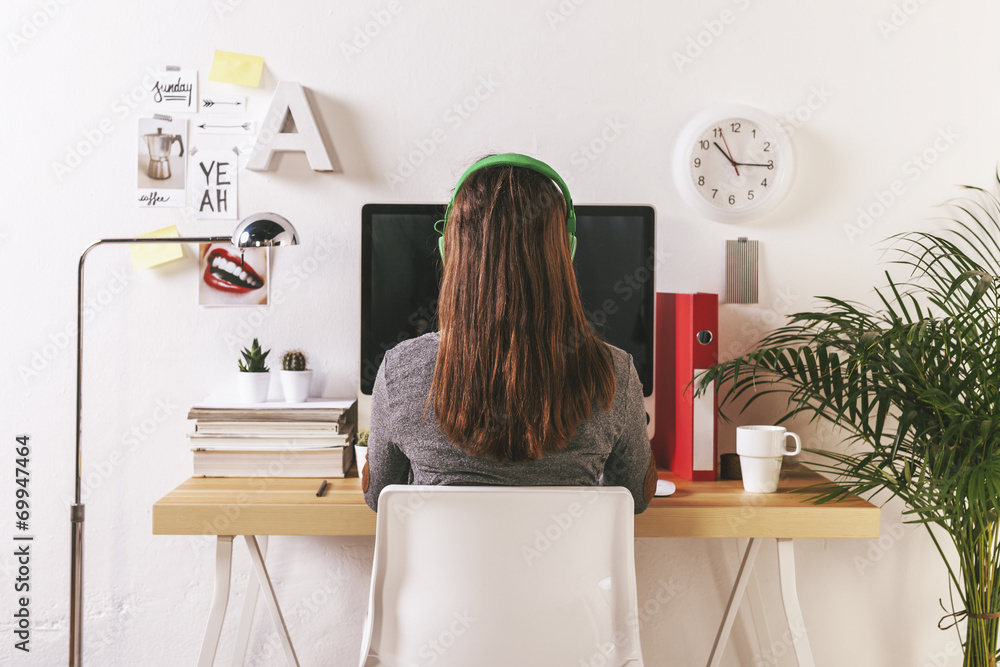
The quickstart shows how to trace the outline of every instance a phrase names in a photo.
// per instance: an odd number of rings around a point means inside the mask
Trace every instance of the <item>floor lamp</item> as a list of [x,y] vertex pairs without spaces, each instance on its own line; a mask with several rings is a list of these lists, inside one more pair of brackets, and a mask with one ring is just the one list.
[[70,646],[69,653],[69,667],[82,667],[83,540],[84,518],[84,506],[81,501],[81,483],[82,467],[81,444],[82,348],[84,289],[84,263],[90,251],[101,244],[192,243],[216,243],[229,241],[242,252],[248,248],[296,245],[299,241],[294,227],[282,216],[272,213],[259,213],[248,217],[241,221],[231,237],[220,236],[210,237],[149,237],[102,239],[90,245],[80,257],[78,272],[76,397],[76,447],[75,498],[71,510]]

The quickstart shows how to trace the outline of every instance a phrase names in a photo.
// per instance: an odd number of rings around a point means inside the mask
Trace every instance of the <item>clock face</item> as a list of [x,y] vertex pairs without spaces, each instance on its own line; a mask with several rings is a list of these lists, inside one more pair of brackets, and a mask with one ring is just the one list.
[[697,138],[691,152],[690,177],[698,192],[709,204],[724,209],[744,209],[758,205],[775,192],[776,174],[781,173],[782,163],[781,149],[774,136],[754,121],[742,118],[728,118],[706,129]]
[[788,136],[772,117],[754,108],[731,105],[702,113],[685,128],[675,152],[675,177],[682,194],[691,206],[708,217],[721,221],[739,221],[761,215],[772,209],[788,190],[794,158]]

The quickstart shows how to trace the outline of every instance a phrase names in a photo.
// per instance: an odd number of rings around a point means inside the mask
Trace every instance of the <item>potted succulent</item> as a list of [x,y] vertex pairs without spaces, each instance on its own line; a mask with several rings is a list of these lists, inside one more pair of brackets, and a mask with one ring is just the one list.
[[769,333],[751,352],[713,367],[695,381],[702,393],[716,381],[722,406],[736,402],[745,406],[764,396],[778,394],[788,399],[780,422],[800,414],[837,425],[852,445],[843,451],[814,451],[821,461],[812,465],[837,477],[836,489],[816,490],[815,502],[834,501],[847,495],[888,492],[905,502],[907,520],[925,526],[948,571],[956,606],[944,621],[957,630],[964,625],[964,667],[996,666],[1000,605],[1000,264],[1000,196],[969,185],[971,196],[952,202],[950,228],[938,233],[914,232],[894,237],[895,262],[909,274],[896,280],[886,271],[887,287],[876,290],[877,308],[825,296],[816,311],[792,314],[790,323]]
[[355,450],[357,465],[357,469],[359,477],[362,475],[363,469],[367,458],[367,454],[369,433],[369,429],[360,429],[358,432],[355,446]]
[[280,376],[285,402],[304,402],[309,394],[312,371],[306,368],[306,357],[300,350],[291,350],[284,353],[282,360],[282,367]]
[[265,362],[270,350],[264,351],[260,346],[258,341],[255,337],[250,348],[244,348],[241,352],[243,358],[238,361],[239,371],[237,378],[240,398],[243,402],[250,403],[266,402],[267,398],[270,380],[270,374]]

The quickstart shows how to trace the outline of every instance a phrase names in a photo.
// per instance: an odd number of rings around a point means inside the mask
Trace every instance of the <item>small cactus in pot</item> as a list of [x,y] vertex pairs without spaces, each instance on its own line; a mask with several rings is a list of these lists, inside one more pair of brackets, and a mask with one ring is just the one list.
[[357,472],[359,477],[363,476],[365,464],[366,464],[368,447],[369,429],[360,429],[357,434],[357,439],[355,445],[355,451],[357,466]]
[[283,391],[286,402],[304,402],[308,397],[312,371],[306,368],[306,355],[297,348],[284,353],[282,357],[282,370],[280,374]]
[[285,352],[282,358],[282,369],[288,371],[302,371],[306,370],[306,357],[300,350],[291,350],[286,352]]

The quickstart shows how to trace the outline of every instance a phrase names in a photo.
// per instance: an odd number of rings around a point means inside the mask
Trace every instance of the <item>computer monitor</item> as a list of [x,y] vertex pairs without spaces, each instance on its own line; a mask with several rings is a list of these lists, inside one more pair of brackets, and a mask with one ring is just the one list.
[[[442,267],[434,223],[443,216],[444,204],[372,204],[362,207],[361,345],[359,401],[359,420],[363,426],[369,422],[370,398],[376,375],[385,352],[402,341],[437,329],[437,299]],[[652,435],[652,416],[655,280],[655,214],[652,207],[636,205],[576,205],[578,245],[574,262],[580,294],[588,320],[602,339],[631,353],[642,386]]]

